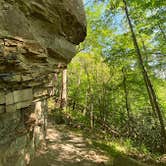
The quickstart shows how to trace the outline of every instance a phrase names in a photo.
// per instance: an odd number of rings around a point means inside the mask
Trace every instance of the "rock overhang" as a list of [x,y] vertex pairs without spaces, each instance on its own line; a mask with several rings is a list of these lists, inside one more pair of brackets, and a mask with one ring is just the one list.
[[56,58],[64,60],[68,63],[72,58],[75,54],[75,46],[79,44],[79,43],[83,41],[86,35],[86,24],[85,13],[83,9],[83,4],[81,0],[5,0],[7,1],[2,1],[0,7],[1,11],[0,18],[1,23],[0,30],[0,36],[5,37],[9,36],[22,38],[24,40],[31,40],[36,42],[40,44],[44,48],[49,50],[48,53],[51,53]]

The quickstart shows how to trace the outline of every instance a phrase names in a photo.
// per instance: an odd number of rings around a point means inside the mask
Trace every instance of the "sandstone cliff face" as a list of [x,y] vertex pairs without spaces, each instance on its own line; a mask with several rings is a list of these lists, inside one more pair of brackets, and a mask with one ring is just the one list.
[[0,166],[20,165],[24,165],[34,156],[35,150],[44,138],[46,123],[47,100],[50,96],[52,91],[52,85],[54,74],[59,72],[60,69],[65,67],[71,60],[76,53],[75,49],[76,45],[83,41],[86,35],[86,29],[85,16],[81,0],[0,0]]

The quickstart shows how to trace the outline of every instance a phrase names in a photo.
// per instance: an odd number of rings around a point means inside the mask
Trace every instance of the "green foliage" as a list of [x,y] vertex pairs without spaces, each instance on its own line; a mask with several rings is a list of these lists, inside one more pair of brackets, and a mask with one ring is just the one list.
[[[161,141],[159,139],[160,136],[161,138],[159,121],[152,109],[149,98],[138,61],[132,40],[130,30],[127,23],[124,11],[124,4],[122,0],[107,0],[103,1],[92,1],[92,6],[87,6],[88,35],[85,42],[80,45],[78,49],[79,53],[72,61],[68,68],[69,72],[68,92],[69,98],[69,106],[71,114],[73,117],[90,127],[92,122],[95,123],[93,127],[112,135],[112,137],[121,137],[127,140],[126,145],[129,149],[134,146],[140,147],[140,151],[146,153],[149,151],[155,152],[160,150]],[[128,0],[129,11],[137,38],[141,53],[143,56],[143,62],[145,67],[148,72],[152,84],[157,95],[157,99],[161,108],[164,118],[166,113],[166,95],[165,91],[166,87],[166,61],[165,57],[166,53],[165,42],[166,41],[165,34],[166,36],[165,27],[166,27],[165,20],[166,13],[165,6],[165,2],[160,0],[157,1],[153,0]],[[94,145],[109,150],[104,145],[96,144]],[[114,152],[114,147],[111,148]]]
[[117,150],[115,145],[112,145],[110,146],[103,142],[92,141],[94,142],[92,142],[94,146],[94,147],[99,148],[104,151],[107,152],[110,156],[115,157],[119,157],[117,156],[121,155],[121,152]]

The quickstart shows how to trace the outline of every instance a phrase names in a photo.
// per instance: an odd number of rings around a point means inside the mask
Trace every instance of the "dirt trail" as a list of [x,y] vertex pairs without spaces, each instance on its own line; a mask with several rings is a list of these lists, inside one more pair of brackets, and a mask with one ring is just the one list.
[[98,150],[94,149],[89,146],[88,145],[88,141],[84,138],[82,134],[79,134],[69,130],[66,126],[62,125],[58,125],[54,126],[50,125],[47,131],[47,135],[46,139],[47,144],[46,148],[40,149],[41,150],[37,153],[37,157],[32,161],[30,165],[33,166],[103,166],[110,165],[112,164],[108,164],[109,162],[109,157],[108,157],[102,152]]

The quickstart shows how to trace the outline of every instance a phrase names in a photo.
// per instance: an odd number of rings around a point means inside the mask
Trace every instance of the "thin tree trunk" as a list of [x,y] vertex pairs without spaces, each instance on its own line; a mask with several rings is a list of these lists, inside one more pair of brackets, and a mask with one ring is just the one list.
[[102,109],[101,107],[102,115],[102,120],[104,124],[106,120],[106,107],[105,100],[106,94],[104,84],[103,84],[102,88],[103,86],[102,91]]
[[83,115],[86,116],[87,115],[87,111],[88,101],[88,91],[86,89],[86,93],[85,102],[86,104],[83,111]]
[[127,112],[128,122],[128,135],[130,136],[131,133],[130,124],[131,117],[130,116],[131,113],[129,100],[128,95],[127,83],[125,82],[127,81],[126,78],[126,72],[124,66],[122,70],[123,76],[123,84],[125,96],[125,103]]
[[[151,94],[151,88],[150,90],[147,80],[145,83],[147,88],[149,89],[147,89],[150,102],[154,116],[155,119],[157,116],[156,109],[155,111],[155,106],[153,100],[153,98]],[[147,52],[147,50],[144,42],[141,38],[142,41],[143,49],[145,53],[146,54]],[[148,60],[147,55],[146,56],[146,64],[148,64],[147,60],[148,62],[147,58]]]
[[81,69],[80,72],[78,76],[78,79],[76,88],[77,90],[75,96],[76,94],[75,98],[73,99],[72,106],[72,110],[74,111],[77,103],[75,102],[78,102],[74,99],[76,98],[77,98],[77,95],[79,95],[79,87],[81,83],[81,78],[80,80],[81,73]]
[[141,36],[141,40],[144,52],[146,53],[145,56],[144,61],[146,65],[148,64],[148,60],[147,51],[144,41]]
[[90,112],[90,124],[92,130],[94,127],[94,114],[93,107],[93,103],[91,103]]
[[87,76],[88,84],[88,96],[90,96],[90,105],[89,103],[90,107],[90,114],[89,112],[90,118],[89,116],[90,120],[90,126],[92,130],[94,127],[94,115],[93,100],[93,96],[91,84],[89,73],[87,69],[87,67],[85,63],[84,65],[84,69]]
[[137,40],[133,27],[132,22],[131,22],[129,14],[126,0],[123,0],[125,7],[125,12],[128,22],[131,32],[133,41],[136,51],[136,52],[138,56],[140,67],[141,67],[144,80],[149,96],[151,102],[152,99],[152,108],[155,109],[156,113],[157,113],[160,124],[161,130],[161,140],[163,147],[164,152],[166,149],[166,135],[164,121],[163,116],[158,103],[156,95],[151,82],[148,75],[143,63],[143,59],[142,56]]
[[60,107],[63,109],[65,109],[67,105],[67,69],[64,69],[62,72],[62,83],[61,98],[61,103]]
[[75,99],[72,106],[72,109],[74,112],[76,104]]

